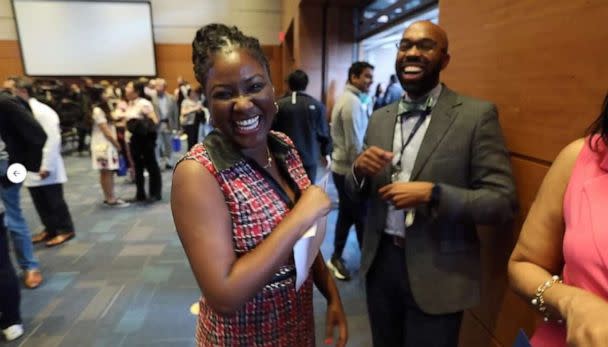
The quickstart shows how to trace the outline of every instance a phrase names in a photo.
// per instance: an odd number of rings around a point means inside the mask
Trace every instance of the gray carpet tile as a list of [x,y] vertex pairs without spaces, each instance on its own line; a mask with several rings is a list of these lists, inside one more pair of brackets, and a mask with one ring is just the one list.
[[[87,346],[97,347],[116,346],[193,346],[196,317],[190,313],[190,306],[198,300],[200,293],[173,226],[169,203],[171,171],[163,171],[163,201],[150,205],[135,205],[121,209],[113,209],[104,206],[96,172],[90,168],[90,159],[86,157],[64,156],[70,180],[64,187],[66,197],[75,225],[77,237],[66,244],[53,248],[36,245],[36,251],[45,280],[42,286],[34,290],[22,289],[22,312],[26,332],[22,338],[12,343],[0,342],[1,346],[62,347]],[[337,282],[348,317],[350,335],[348,346],[372,346],[365,305],[363,281],[356,275],[360,256],[355,235],[352,231],[343,256],[356,277],[351,282]],[[317,345],[323,346],[325,327],[325,300],[316,289],[314,298]],[[22,203],[28,223],[34,234],[42,229],[27,189],[22,189]],[[327,260],[333,249],[333,231],[337,213],[334,209],[329,216],[326,238],[321,249]],[[124,199],[134,196],[135,188],[121,177],[116,179],[116,194]],[[330,194],[335,198],[336,194],[333,189]]]

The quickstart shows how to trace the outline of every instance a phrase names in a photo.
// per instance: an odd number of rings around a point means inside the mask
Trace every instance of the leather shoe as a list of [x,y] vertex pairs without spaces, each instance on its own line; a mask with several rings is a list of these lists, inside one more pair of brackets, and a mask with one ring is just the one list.
[[158,202],[162,200],[162,197],[158,196],[152,196],[145,200],[147,204],[152,204]]
[[49,233],[45,230],[43,230],[43,231],[32,236],[32,243],[34,243],[34,244],[42,242],[48,240],[50,237]]
[[131,203],[144,203],[148,200],[147,199],[146,197],[136,197],[128,199],[127,198],[126,202]]
[[48,241],[45,245],[48,247],[52,247],[57,246],[66,242],[75,237],[75,233],[73,232],[69,232],[71,233],[65,233],[59,234],[53,238]]
[[35,269],[31,270],[25,270],[24,273],[23,279],[25,287],[30,289],[34,289],[38,287],[39,287],[43,280],[41,273],[38,269]]

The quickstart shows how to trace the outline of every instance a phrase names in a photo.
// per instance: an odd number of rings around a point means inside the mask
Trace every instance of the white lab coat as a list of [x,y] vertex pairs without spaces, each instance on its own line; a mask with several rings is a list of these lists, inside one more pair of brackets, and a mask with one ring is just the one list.
[[67,182],[67,176],[63,160],[61,154],[61,134],[58,115],[52,108],[34,98],[30,98],[28,102],[34,116],[46,133],[47,139],[43,148],[43,153],[41,166],[40,170],[46,170],[51,173],[47,178],[41,179],[38,173],[28,172],[24,184],[27,187],[36,187]]

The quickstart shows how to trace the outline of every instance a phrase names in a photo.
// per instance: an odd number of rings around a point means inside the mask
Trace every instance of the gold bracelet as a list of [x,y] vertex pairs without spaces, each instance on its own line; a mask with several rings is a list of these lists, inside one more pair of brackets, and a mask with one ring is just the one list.
[[[541,284],[537,289],[535,295],[531,300],[532,305],[536,307],[540,313],[544,315],[544,321],[547,322],[550,320],[550,315],[545,304],[544,296],[544,292],[555,284],[558,283],[563,283],[562,279],[557,275],[553,275],[550,279]],[[560,319],[556,322],[561,323],[564,322]]]

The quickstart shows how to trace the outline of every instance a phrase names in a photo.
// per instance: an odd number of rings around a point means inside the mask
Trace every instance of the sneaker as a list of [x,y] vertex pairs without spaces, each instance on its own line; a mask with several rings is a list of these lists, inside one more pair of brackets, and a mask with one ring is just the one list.
[[5,329],[2,330],[3,335],[4,335],[6,340],[8,341],[12,341],[17,339],[23,335],[24,333],[23,325],[21,324],[14,324]]
[[110,207],[117,208],[121,208],[130,206],[131,204],[121,199],[114,200],[116,201],[109,203],[111,202],[105,201],[103,202],[105,206]]
[[345,265],[343,259],[341,258],[333,257],[333,255],[331,259],[327,261],[327,266],[332,272],[334,276],[335,277],[340,280],[344,280],[346,281],[350,280],[350,273],[346,266]]

